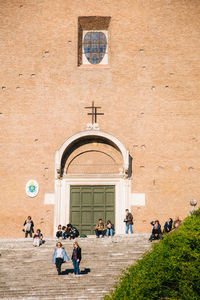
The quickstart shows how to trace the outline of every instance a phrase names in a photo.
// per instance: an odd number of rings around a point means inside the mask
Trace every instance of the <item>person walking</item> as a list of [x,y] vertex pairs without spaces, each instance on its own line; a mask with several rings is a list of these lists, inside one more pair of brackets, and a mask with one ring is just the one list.
[[78,242],[74,242],[73,247],[74,247],[73,249],[72,256],[71,258],[73,263],[74,269],[74,274],[77,275],[77,274],[79,275],[80,274],[80,270],[79,267],[82,256],[81,258],[81,249],[78,244]]
[[59,276],[60,274],[61,276],[61,267],[63,263],[70,260],[65,250],[62,246],[62,243],[61,242],[57,242],[56,244],[56,248],[54,252],[53,259],[53,263],[56,264],[56,268]]
[[124,221],[126,224],[126,232],[124,233],[128,234],[129,229],[130,231],[130,233],[133,234],[133,228],[132,230],[133,220],[133,216],[129,211],[129,209],[127,209],[125,210],[126,214]]

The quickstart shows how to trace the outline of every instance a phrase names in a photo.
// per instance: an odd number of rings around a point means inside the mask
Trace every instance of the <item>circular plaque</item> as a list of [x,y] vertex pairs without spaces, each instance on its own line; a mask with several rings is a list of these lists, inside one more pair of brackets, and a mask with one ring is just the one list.
[[26,194],[30,197],[36,197],[39,191],[39,185],[36,180],[29,180],[26,185]]

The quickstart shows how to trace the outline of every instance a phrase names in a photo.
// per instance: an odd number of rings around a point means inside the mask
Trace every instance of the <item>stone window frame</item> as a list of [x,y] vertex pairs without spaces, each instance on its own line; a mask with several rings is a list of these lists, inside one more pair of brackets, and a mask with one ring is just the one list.
[[[109,65],[109,35],[109,28],[111,17],[93,16],[85,16],[83,17],[79,17],[78,20],[78,63],[77,63],[79,67],[87,67],[94,68],[98,67],[107,66]],[[106,35],[107,41],[107,46],[105,55],[101,62],[97,64],[93,64],[88,61],[85,55],[83,47],[83,40],[87,32],[102,32]]]

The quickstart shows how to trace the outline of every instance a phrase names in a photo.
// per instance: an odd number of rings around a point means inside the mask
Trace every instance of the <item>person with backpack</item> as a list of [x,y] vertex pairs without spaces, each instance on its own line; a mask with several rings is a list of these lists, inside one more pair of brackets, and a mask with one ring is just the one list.
[[53,262],[56,266],[56,268],[59,276],[60,274],[61,276],[61,267],[63,263],[70,260],[65,250],[62,246],[62,243],[61,242],[57,242],[56,244],[56,248],[53,255]]
[[73,249],[71,260],[72,260],[74,268],[74,274],[76,275],[78,274],[79,276],[80,272],[80,271],[79,267],[82,256],[81,258],[81,249],[78,244],[78,242],[75,242],[73,245],[74,248]]
[[29,237],[28,236],[29,233],[30,237],[31,239],[32,237],[32,233],[34,233],[34,223],[31,217],[32,216],[28,216],[24,223],[24,227],[23,231],[25,232],[25,238]]

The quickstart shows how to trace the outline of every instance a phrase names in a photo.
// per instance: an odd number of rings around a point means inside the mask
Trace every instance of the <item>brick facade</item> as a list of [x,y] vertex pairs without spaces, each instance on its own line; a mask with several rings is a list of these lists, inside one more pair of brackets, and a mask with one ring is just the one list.
[[[0,29],[1,40],[0,97],[1,150],[0,163],[1,188],[0,193],[0,237],[23,237],[22,225],[27,215],[31,215],[36,225],[47,236],[53,236],[54,205],[44,205],[44,193],[54,193],[54,167],[56,150],[71,136],[86,129],[86,124],[91,120],[84,107],[90,105],[93,100],[97,106],[101,106],[105,115],[98,118],[100,129],[118,138],[129,151],[133,159],[132,193],[146,193],[146,207],[132,207],[135,220],[135,232],[146,232],[150,230],[149,222],[157,217],[162,223],[169,217],[173,218],[177,215],[184,219],[190,209],[189,199],[198,198],[200,191],[199,179],[200,167],[200,137],[199,133],[200,121],[199,93],[200,67],[199,59],[200,51],[200,0],[127,0],[123,1],[115,0],[53,0],[19,0],[13,1],[1,0],[0,5],[1,24]],[[111,17],[109,27],[109,66],[78,66],[78,20],[79,16],[102,16]],[[30,179],[36,179],[41,187],[37,198],[29,198],[25,192],[25,184]]]

